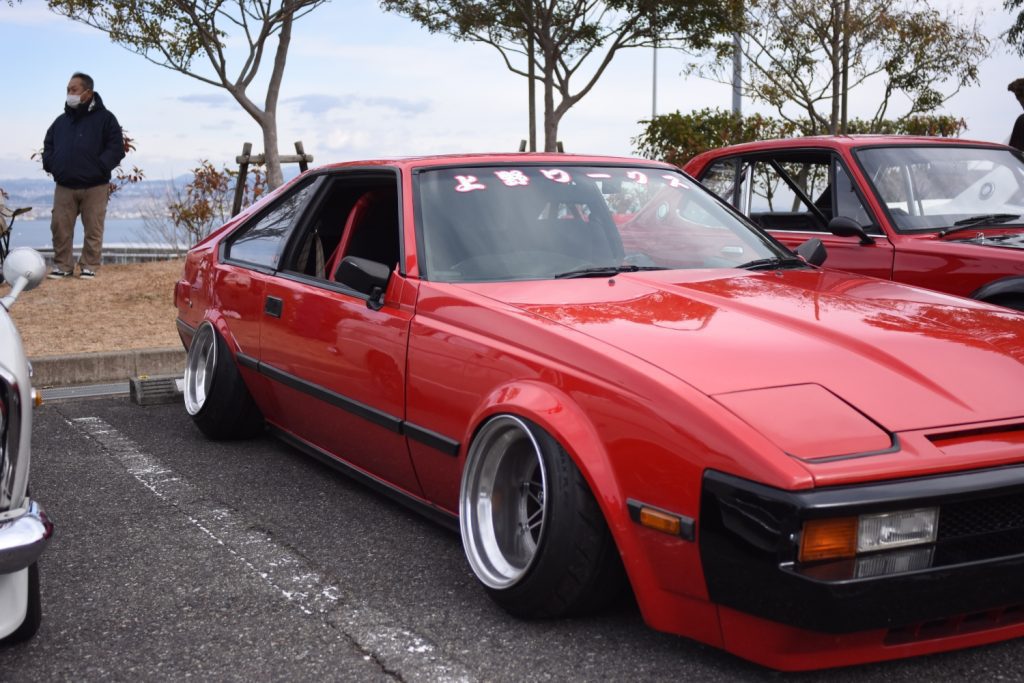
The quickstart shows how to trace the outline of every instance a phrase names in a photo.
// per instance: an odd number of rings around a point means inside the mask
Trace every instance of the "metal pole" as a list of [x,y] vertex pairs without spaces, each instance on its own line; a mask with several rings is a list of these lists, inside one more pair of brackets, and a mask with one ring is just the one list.
[[732,90],[732,113],[737,116],[742,116],[742,83],[741,79],[742,67],[742,49],[741,36],[739,32],[733,33],[733,67]]
[[657,55],[658,49],[656,40],[653,49],[652,80],[652,109],[651,120],[653,121],[657,115]]
[[849,0],[844,0],[842,23],[842,69],[841,102],[841,124],[840,131],[843,135],[847,134],[848,116],[848,84],[849,62],[849,26],[848,21],[849,17],[850,5]]

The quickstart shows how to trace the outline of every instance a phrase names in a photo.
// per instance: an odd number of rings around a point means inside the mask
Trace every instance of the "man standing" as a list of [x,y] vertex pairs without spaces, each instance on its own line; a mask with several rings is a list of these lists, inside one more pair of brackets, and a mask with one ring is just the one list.
[[[1024,114],[1020,114],[1015,121],[1008,144],[1013,147],[1019,150],[1024,150]],[[1024,107],[1024,78],[1013,80],[1008,86],[1008,90],[1014,94],[1020,104]]]
[[54,268],[48,277],[55,280],[73,275],[72,243],[77,215],[81,215],[84,228],[84,242],[79,261],[79,276],[84,279],[92,279],[100,265],[105,216],[109,194],[111,173],[125,155],[122,130],[114,115],[105,108],[99,94],[95,92],[93,79],[85,74],[75,72],[69,82],[64,113],[55,120],[46,133],[42,158],[44,170],[52,174],[56,182],[51,223],[54,257]]

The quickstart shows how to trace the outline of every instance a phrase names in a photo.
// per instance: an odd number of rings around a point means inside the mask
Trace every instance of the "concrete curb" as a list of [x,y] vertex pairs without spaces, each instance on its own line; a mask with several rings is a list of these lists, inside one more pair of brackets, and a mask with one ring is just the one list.
[[160,376],[183,375],[187,355],[183,348],[158,348],[38,357],[29,359],[33,369],[33,386],[39,388],[93,384],[123,381],[143,375]]

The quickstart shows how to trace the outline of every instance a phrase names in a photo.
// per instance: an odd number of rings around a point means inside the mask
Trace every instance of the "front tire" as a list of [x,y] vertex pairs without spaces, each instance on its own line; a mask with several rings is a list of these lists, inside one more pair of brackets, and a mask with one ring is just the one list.
[[563,448],[538,425],[511,415],[500,415],[484,424],[470,446],[460,492],[460,523],[463,545],[471,568],[492,599],[509,612],[522,618],[553,618],[596,612],[616,598],[624,582],[621,560],[601,512],[584,478]]
[[194,422],[207,437],[215,440],[247,438],[260,434],[263,427],[263,418],[242,379],[234,359],[225,342],[209,321],[201,324],[193,337],[188,351],[184,380],[184,398],[186,410],[192,417]]

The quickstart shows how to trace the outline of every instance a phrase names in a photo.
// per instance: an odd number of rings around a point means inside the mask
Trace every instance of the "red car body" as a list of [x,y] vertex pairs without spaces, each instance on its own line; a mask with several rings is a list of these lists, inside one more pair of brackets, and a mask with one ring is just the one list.
[[[621,190],[617,174],[665,179],[646,205],[628,207],[601,223],[629,243],[642,221],[671,220],[686,213],[658,193],[679,190],[713,216],[721,205],[669,166],[646,161],[558,155],[490,155],[392,160],[333,165],[304,174],[191,249],[175,291],[179,332],[189,353],[191,413],[203,417],[203,401],[225,390],[214,370],[231,362],[265,422],[278,436],[452,526],[457,526],[465,492],[467,459],[496,415],[527,421],[562,447],[594,496],[647,624],[779,669],[813,669],[929,653],[1024,636],[1024,516],[1014,516],[1024,491],[1024,317],[1008,310],[879,280],[788,262],[738,268],[738,261],[776,247],[756,236],[727,237],[728,210],[700,225],[700,239],[714,244],[710,264],[555,277],[542,273],[545,254],[530,249],[522,263],[530,277],[490,276],[512,257],[475,257],[445,269],[436,240],[490,229],[457,208],[466,198],[511,197],[504,209],[513,213],[521,203],[509,182],[564,182],[551,191],[570,192],[546,229],[566,230],[602,222],[584,176],[603,179],[602,193]],[[917,509],[937,510],[937,538],[924,545],[826,560],[801,560],[810,521]],[[354,233],[369,194],[387,195],[388,213],[368,230],[394,232],[394,251],[381,251],[386,285],[365,287],[332,281],[330,265],[363,238]],[[525,229],[504,235],[511,253],[530,237]],[[541,535],[534,558],[553,551]],[[549,489],[542,504],[553,506],[560,491]],[[328,236],[328,218],[344,228]],[[231,353],[222,358],[211,334]],[[540,571],[535,558],[523,574]],[[305,250],[314,236],[325,244]]]
[[[944,138],[900,136],[838,136],[782,139],[723,147],[696,156],[683,168],[790,248],[817,236],[827,247],[829,267],[901,282],[1024,310],[1024,217],[1024,165],[1019,152],[1004,145]],[[774,206],[764,200],[765,174],[775,178],[772,161],[792,168],[820,168],[818,187],[803,200],[784,187]],[[854,219],[863,227],[868,239],[829,233],[829,221],[838,215]],[[762,176],[762,183],[749,182],[737,193],[722,174],[727,168],[742,175],[747,168]],[[961,206],[933,210],[928,206],[962,193]],[[743,196],[749,188],[762,199],[760,207]],[[981,219],[952,232],[957,223],[977,217]],[[807,189],[807,177],[795,179]],[[844,191],[851,201],[846,201],[837,194]],[[930,218],[915,222],[915,215]],[[986,213],[996,220],[984,220]]]

